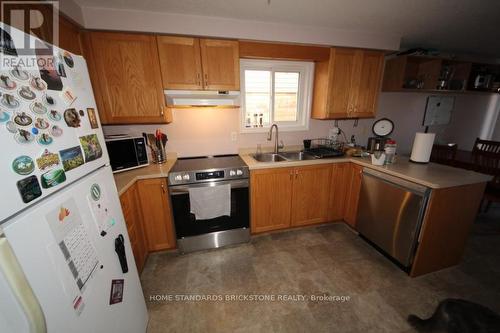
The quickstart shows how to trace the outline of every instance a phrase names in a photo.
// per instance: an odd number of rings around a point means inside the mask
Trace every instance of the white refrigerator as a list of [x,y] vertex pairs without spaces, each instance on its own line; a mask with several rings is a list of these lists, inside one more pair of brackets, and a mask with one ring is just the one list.
[[[111,170],[86,64],[84,58],[51,46],[44,48],[36,39],[0,22],[1,33],[0,56],[0,180],[0,332],[131,332],[145,332],[148,319],[147,311],[118,195]],[[28,43],[38,49],[26,47]]]

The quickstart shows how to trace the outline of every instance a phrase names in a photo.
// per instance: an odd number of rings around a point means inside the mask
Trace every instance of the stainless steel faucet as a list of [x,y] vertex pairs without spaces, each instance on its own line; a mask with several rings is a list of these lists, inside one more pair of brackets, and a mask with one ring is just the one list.
[[277,124],[273,124],[270,128],[270,131],[269,129],[267,140],[270,141],[272,140],[272,136],[273,128],[275,128],[275,141],[274,146],[275,144],[274,153],[277,154],[278,154],[280,148],[281,150],[284,146],[283,142],[281,140],[279,145],[278,143],[278,128]]

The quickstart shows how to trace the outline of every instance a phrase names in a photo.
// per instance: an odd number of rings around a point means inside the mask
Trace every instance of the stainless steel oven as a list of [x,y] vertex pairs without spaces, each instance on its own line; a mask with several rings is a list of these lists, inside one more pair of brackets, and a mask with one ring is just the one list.
[[[204,158],[178,160],[169,175],[169,190],[177,239],[178,248],[182,253],[220,247],[249,241],[250,237],[249,218],[249,190],[248,169],[238,156],[223,156],[210,158],[222,158],[226,161],[215,161]],[[198,219],[191,206],[190,193],[195,189],[206,189],[219,186],[230,189],[230,194],[226,199],[230,201],[229,208],[229,214],[206,219]],[[212,168],[216,164],[220,164],[225,162],[217,168]],[[206,203],[210,205],[210,197]],[[203,169],[204,166],[211,169]]]

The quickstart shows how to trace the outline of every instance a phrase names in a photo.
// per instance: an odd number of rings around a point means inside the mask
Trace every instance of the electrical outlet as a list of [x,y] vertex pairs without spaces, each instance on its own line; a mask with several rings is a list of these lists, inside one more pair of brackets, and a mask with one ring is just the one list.
[[231,141],[237,141],[237,132],[231,132]]

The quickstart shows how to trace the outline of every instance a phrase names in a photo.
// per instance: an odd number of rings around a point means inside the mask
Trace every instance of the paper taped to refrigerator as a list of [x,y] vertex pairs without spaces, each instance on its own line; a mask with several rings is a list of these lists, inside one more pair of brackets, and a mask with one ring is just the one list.
[[96,250],[92,244],[86,230],[76,204],[75,200],[72,198],[64,202],[46,216],[49,223],[50,228],[63,255],[70,271],[80,291],[82,291],[90,279],[97,267],[99,262]]

